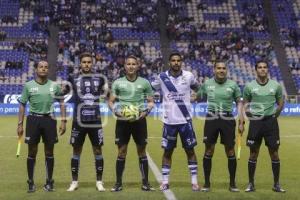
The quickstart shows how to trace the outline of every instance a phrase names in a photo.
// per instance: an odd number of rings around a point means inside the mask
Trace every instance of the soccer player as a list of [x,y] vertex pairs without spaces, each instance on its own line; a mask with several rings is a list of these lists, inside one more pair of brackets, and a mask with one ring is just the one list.
[[53,104],[56,99],[60,99],[60,106],[62,119],[59,130],[60,135],[64,134],[66,129],[65,110],[63,100],[59,97],[62,96],[60,87],[54,82],[48,79],[48,71],[49,67],[47,61],[41,61],[35,64],[36,79],[26,82],[21,96],[18,100],[20,104],[19,109],[17,131],[19,138],[21,138],[23,134],[23,125],[26,103],[29,102],[30,108],[26,123],[26,130],[25,141],[28,145],[27,170],[28,176],[28,193],[35,192],[36,188],[34,182],[34,170],[38,148],[38,144],[40,141],[41,136],[44,144],[44,148],[46,171],[46,183],[44,186],[44,191],[54,191],[54,182],[52,178],[54,166],[54,144],[58,142],[57,134],[56,121],[53,117]]
[[241,114],[242,109],[241,92],[237,83],[231,80],[227,79],[227,67],[224,61],[220,60],[217,60],[214,65],[214,77],[206,81],[201,87],[198,92],[198,96],[204,95],[207,97],[208,109],[205,120],[203,142],[205,143],[205,150],[203,160],[203,168],[205,180],[205,184],[202,188],[203,192],[210,192],[210,177],[212,165],[212,159],[215,147],[219,134],[221,138],[221,144],[224,144],[226,154],[228,159],[228,169],[230,177],[229,191],[234,192],[239,192],[239,189],[236,187],[235,178],[237,164],[234,147],[235,143],[235,131],[236,123],[233,114],[233,102],[236,102],[240,116],[239,125],[239,132],[242,133],[244,129],[244,121]]
[[254,178],[257,160],[262,139],[264,138],[265,144],[268,148],[270,157],[272,162],[272,167],[274,182],[273,191],[278,192],[286,192],[281,187],[279,183],[280,163],[278,152],[280,143],[279,128],[277,118],[280,114],[283,108],[284,104],[281,85],[277,82],[268,78],[268,63],[265,61],[258,61],[255,66],[257,76],[256,80],[251,81],[250,83],[246,84],[243,95],[246,113],[250,121],[247,139],[247,145],[250,149],[250,154],[248,162],[248,166],[249,184],[245,191],[247,192],[251,192],[255,191]]
[[78,75],[70,76],[69,81],[71,85],[66,87],[68,93],[72,88],[75,103],[72,128],[70,142],[73,148],[73,155],[71,159],[71,165],[72,181],[67,191],[71,192],[77,189],[79,185],[78,182],[78,178],[80,158],[86,135],[88,135],[92,145],[93,152],[95,159],[96,181],[96,189],[101,192],[105,191],[102,180],[104,162],[102,154],[103,136],[103,132],[100,113],[100,95],[104,93],[107,89],[107,84],[103,76],[96,74],[92,72],[93,59],[91,53],[85,52],[80,55],[80,72]]
[[157,79],[152,82],[152,86],[157,90],[162,89],[163,101],[162,109],[163,107],[162,120],[164,124],[163,129],[162,141],[161,144],[164,151],[162,158],[162,182],[160,188],[161,192],[169,189],[169,177],[172,161],[172,155],[177,142],[177,135],[179,133],[184,150],[185,150],[188,162],[188,167],[190,171],[192,188],[193,191],[199,191],[200,189],[197,178],[198,171],[196,153],[195,155],[194,148],[197,144],[196,138],[192,123],[191,102],[191,88],[195,90],[199,87],[193,73],[181,69],[182,63],[182,56],[177,52],[172,52],[169,57],[169,70],[161,73]]
[[[128,56],[125,61],[125,71],[126,75],[114,81],[112,85],[112,89],[108,104],[113,113],[117,116],[115,135],[115,142],[118,147],[118,155],[116,163],[116,182],[111,191],[114,192],[122,191],[122,175],[124,170],[128,144],[131,136],[131,134],[135,142],[139,159],[139,164],[142,177],[142,185],[141,189],[144,191],[151,191],[155,189],[149,184],[148,177],[148,160],[146,155],[147,133],[147,126],[146,117],[154,106],[153,93],[150,83],[146,79],[139,77],[137,73],[139,68],[139,60],[134,56]],[[135,120],[131,118],[127,119],[122,111],[122,109],[127,106],[134,106],[139,108],[139,115]],[[144,102],[145,98],[147,101],[146,106]]]

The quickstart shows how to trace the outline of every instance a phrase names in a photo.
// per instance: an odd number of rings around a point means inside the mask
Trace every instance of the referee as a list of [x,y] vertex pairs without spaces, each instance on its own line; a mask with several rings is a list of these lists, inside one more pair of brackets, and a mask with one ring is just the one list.
[[[257,78],[246,85],[245,87],[243,96],[245,105],[246,113],[250,121],[249,129],[247,139],[247,145],[250,149],[250,154],[248,162],[248,166],[249,184],[245,191],[246,192],[251,192],[255,191],[254,181],[254,177],[259,150],[263,139],[265,140],[265,144],[268,148],[270,157],[272,161],[272,167],[274,182],[273,191],[278,192],[286,192],[281,187],[279,183],[280,163],[278,152],[279,146],[280,145],[279,128],[277,118],[280,114],[283,108],[284,104],[281,85],[277,82],[268,78],[268,63],[265,61],[258,61],[255,66],[255,69],[257,74]],[[276,104],[278,108],[274,108]]]
[[[115,142],[118,147],[118,155],[116,163],[116,183],[111,190],[113,192],[117,192],[122,190],[122,175],[124,170],[128,144],[131,136],[131,134],[135,142],[139,159],[139,165],[142,177],[142,184],[141,189],[144,191],[151,191],[155,189],[148,183],[148,171],[149,171],[147,155],[146,156],[147,132],[147,126],[146,117],[153,107],[154,105],[152,88],[148,80],[138,76],[139,62],[135,56],[128,56],[125,61],[125,71],[126,75],[114,81],[112,85],[112,91],[108,103],[109,107],[118,118],[116,124],[115,136],[116,134]],[[135,106],[139,108],[139,117],[134,121],[127,121],[118,108],[120,105],[121,109],[124,106]],[[147,101],[145,106],[145,100]]]
[[[36,188],[34,182],[34,168],[36,160],[36,156],[38,151],[38,144],[40,141],[41,136],[44,143],[44,147],[46,171],[46,183],[44,186],[44,190],[49,192],[54,190],[53,184],[54,182],[52,178],[54,165],[54,156],[53,152],[54,148],[54,144],[58,142],[57,134],[56,121],[53,117],[53,104],[56,98],[61,97],[61,89],[56,83],[48,79],[48,71],[49,67],[47,61],[40,61],[35,66],[36,79],[26,82],[19,100],[20,105],[19,108],[17,131],[19,138],[21,138],[23,134],[23,125],[26,103],[29,102],[30,109],[26,124],[26,130],[25,141],[28,145],[27,170],[28,176],[28,193],[35,192]],[[66,129],[65,110],[63,100],[61,98],[60,103],[61,115],[62,119],[59,131],[60,135],[64,134]]]
[[[203,192],[210,192],[210,176],[212,165],[212,159],[215,147],[219,134],[221,138],[221,144],[224,144],[226,153],[228,160],[228,169],[230,177],[229,191],[234,192],[239,192],[239,189],[236,187],[235,178],[237,164],[234,147],[235,143],[235,131],[236,123],[232,113],[233,109],[233,102],[236,102],[238,109],[238,114],[241,113],[242,106],[241,97],[242,95],[237,83],[231,80],[227,79],[227,67],[224,61],[220,60],[216,60],[214,67],[214,77],[208,80],[203,84],[198,92],[198,96],[207,96],[208,110],[205,121],[203,142],[205,143],[205,151],[203,159],[203,168],[205,180],[205,183],[202,188]],[[244,129],[244,125],[242,115],[239,115],[240,118],[238,127],[241,134]]]

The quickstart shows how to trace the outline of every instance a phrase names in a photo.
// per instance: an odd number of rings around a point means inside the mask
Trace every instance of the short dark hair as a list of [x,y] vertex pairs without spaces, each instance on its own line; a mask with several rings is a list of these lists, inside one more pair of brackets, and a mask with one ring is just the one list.
[[214,65],[214,69],[216,67],[217,63],[224,63],[226,67],[227,65],[227,64],[226,60],[222,59],[217,59],[213,61]]
[[82,54],[81,52],[79,59],[80,57],[80,62],[84,57],[88,57],[93,58],[92,54],[89,52],[83,52]]
[[269,68],[269,63],[265,60],[258,60],[257,62],[256,60],[255,66],[255,70],[257,70],[258,64],[260,63],[264,63],[268,66],[266,67]]
[[[48,61],[46,60],[38,60],[40,61],[36,61],[35,60],[34,65],[35,70],[38,66],[40,62],[47,62],[48,63]],[[48,65],[49,65],[50,64],[48,64]]]
[[180,53],[176,51],[177,52],[172,52],[169,56],[169,62],[173,56],[179,56],[181,59],[182,61],[182,57]]

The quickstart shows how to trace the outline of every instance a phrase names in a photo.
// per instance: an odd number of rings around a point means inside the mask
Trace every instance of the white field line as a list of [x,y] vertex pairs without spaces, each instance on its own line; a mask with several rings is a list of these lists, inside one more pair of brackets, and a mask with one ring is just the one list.
[[[157,166],[154,162],[150,156],[148,152],[147,153],[147,154],[149,165],[152,171],[155,176],[155,177],[159,184],[160,182],[161,184],[162,179],[162,175],[161,175],[160,171]],[[176,198],[173,192],[169,189],[163,192],[163,193],[165,196],[167,200],[176,200]]]

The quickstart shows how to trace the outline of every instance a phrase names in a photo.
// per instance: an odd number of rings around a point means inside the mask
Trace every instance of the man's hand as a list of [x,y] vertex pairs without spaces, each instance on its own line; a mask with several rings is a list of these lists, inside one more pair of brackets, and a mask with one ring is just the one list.
[[18,137],[21,138],[23,135],[24,130],[23,129],[23,124],[19,124],[21,125],[18,125],[17,130]]
[[242,137],[244,130],[244,122],[239,122],[238,127],[238,132]]
[[62,135],[66,132],[66,121],[61,121],[61,123],[59,129],[59,134]]
[[146,117],[148,114],[148,112],[146,111],[142,111],[140,114],[138,119],[142,119]]

